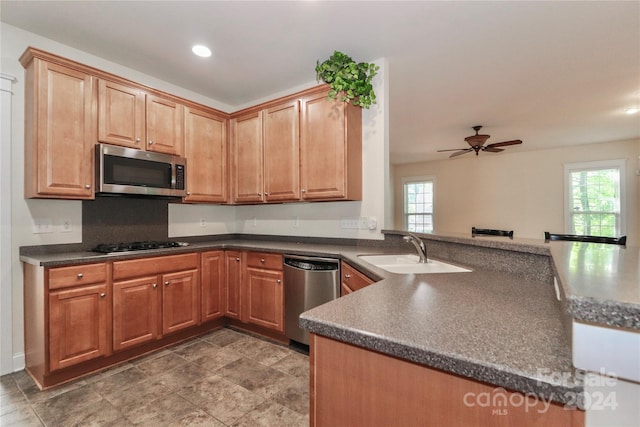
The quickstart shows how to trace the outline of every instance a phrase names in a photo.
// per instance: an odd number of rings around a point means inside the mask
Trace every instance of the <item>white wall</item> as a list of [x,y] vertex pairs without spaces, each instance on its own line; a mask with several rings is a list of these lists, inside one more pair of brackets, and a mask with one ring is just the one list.
[[[19,246],[25,246],[82,242],[82,205],[80,201],[44,200],[24,200],[24,71],[18,60],[27,47],[32,46],[176,95],[228,112],[236,111],[240,108],[224,104],[123,66],[0,22],[0,72],[18,77],[13,86],[11,163],[13,168],[11,178],[11,285],[12,325],[0,325],[13,331],[12,350],[14,370],[22,369],[24,363],[22,270],[19,258]],[[283,234],[304,236],[382,238],[378,228],[374,233],[367,230],[342,230],[339,223],[341,218],[376,217],[381,225],[385,223],[385,194],[383,190],[389,181],[388,174],[379,173],[386,168],[388,155],[388,107],[386,63],[383,59],[374,61],[382,67],[376,85],[378,104],[363,112],[363,202],[297,204],[262,206],[169,205],[169,237],[236,233]],[[47,217],[53,221],[54,232],[47,234],[32,234],[33,220]],[[72,232],[61,232],[62,220],[71,220]],[[256,217],[256,227],[247,227],[246,219]],[[298,217],[298,227],[292,227],[292,212]],[[291,89],[293,91],[312,86],[315,82]],[[206,227],[200,227],[200,219],[205,219]]]
[[395,228],[403,229],[402,198],[402,177],[435,175],[435,200],[434,225],[436,233],[470,233],[471,227],[505,229],[514,230],[516,237],[542,239],[544,231],[564,232],[564,163],[617,159],[626,159],[627,233],[629,245],[640,245],[640,177],[635,173],[640,167],[640,141],[630,140],[552,149],[493,155],[489,153],[458,158],[400,165],[394,166],[395,210]]

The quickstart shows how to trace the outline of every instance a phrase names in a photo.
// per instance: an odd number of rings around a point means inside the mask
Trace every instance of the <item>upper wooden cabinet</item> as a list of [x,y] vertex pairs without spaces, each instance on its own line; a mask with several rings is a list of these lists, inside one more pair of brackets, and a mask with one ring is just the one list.
[[233,203],[258,203],[263,201],[264,174],[263,169],[263,146],[262,123],[262,110],[239,116],[231,119],[232,138],[231,143],[233,175]]
[[362,200],[362,109],[341,101],[328,101],[326,89],[309,94],[302,98],[301,107],[300,142],[300,169],[302,200]]
[[187,160],[187,195],[183,201],[191,202],[227,203],[228,199],[228,176],[227,135],[228,119],[221,115],[217,115],[205,110],[187,107],[185,111],[185,156]]
[[144,149],[146,138],[145,111],[145,93],[139,89],[102,79],[98,82],[98,141],[105,143],[129,147],[137,149]]
[[291,201],[300,200],[299,167],[299,100],[293,100],[263,110],[263,139],[264,150],[263,154],[264,172],[264,195],[267,202]]
[[183,155],[183,122],[184,106],[177,102],[158,96],[151,95],[137,88],[101,79],[99,83],[98,110],[98,140],[101,142],[174,155]]
[[95,79],[90,75],[76,69],[49,62],[34,56],[28,51],[22,56],[21,61],[26,70],[25,105],[25,198],[55,198],[90,199],[94,197],[93,141],[95,141],[95,128],[93,119],[96,98]]

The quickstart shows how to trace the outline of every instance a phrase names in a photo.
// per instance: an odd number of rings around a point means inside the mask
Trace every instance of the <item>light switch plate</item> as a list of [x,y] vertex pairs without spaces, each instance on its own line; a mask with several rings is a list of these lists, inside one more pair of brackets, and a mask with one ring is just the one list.
[[34,218],[33,227],[33,234],[53,233],[53,222],[51,218]]

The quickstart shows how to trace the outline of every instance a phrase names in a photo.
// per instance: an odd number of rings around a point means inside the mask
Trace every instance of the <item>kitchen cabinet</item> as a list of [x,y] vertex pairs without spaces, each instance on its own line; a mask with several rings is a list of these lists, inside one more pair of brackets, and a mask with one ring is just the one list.
[[300,119],[300,175],[302,199],[310,201],[317,200],[362,200],[362,108],[338,100],[332,101],[327,100],[327,90],[321,89],[302,97]]
[[262,126],[262,110],[231,118],[232,137],[233,177],[233,203],[239,204],[246,203],[259,203],[263,202],[264,175],[263,170],[263,149]]
[[184,106],[179,103],[168,98],[150,94],[140,89],[102,79],[99,81],[98,102],[98,141],[111,144],[119,145],[162,153],[183,156],[183,123]]
[[375,281],[357,270],[346,262],[342,261],[341,264],[341,272],[342,276],[341,283],[341,296],[344,296],[370,285],[375,282]]
[[20,59],[26,71],[25,78],[25,198],[94,199],[93,142],[95,138],[95,129],[94,122],[96,91],[94,77],[78,69],[61,65],[47,55],[39,55],[28,49]]
[[581,427],[585,425],[585,411],[567,408],[562,405],[483,383],[318,335],[311,334],[310,381],[311,386],[310,425],[317,427],[343,425],[387,426],[391,425],[414,426],[444,425],[449,426],[518,426]]
[[160,335],[160,309],[161,291],[158,287],[158,276],[149,276],[128,280],[118,281],[113,284],[113,346],[116,351],[135,346],[158,339]]
[[110,306],[111,296],[109,291],[107,266],[104,262],[77,266],[46,268],[26,264],[24,270],[24,319],[25,359],[27,369],[41,385],[46,377],[84,362],[100,359],[110,353]]
[[284,333],[284,301],[283,278],[283,262],[282,255],[278,254],[255,252],[248,252],[246,258],[246,305],[247,309],[246,318],[247,322],[278,332]]
[[[109,351],[108,340],[108,329],[109,302],[106,278],[106,264],[96,264],[92,265],[67,268],[49,269],[48,322],[49,361],[47,372],[51,372],[106,355]],[[88,277],[84,278],[85,270]]]
[[264,195],[267,202],[295,201],[300,199],[299,156],[299,101],[295,99],[263,110],[264,132],[264,151],[263,155],[264,171]]
[[167,334],[199,324],[200,319],[199,258],[196,253],[119,261],[113,262],[114,314],[114,348],[121,349],[151,341]]
[[234,203],[252,203],[296,201],[300,199],[299,176],[299,101],[295,99],[262,108],[244,112],[232,118],[233,139],[234,177]]
[[227,118],[202,109],[187,107],[185,111],[185,156],[188,160],[187,169],[187,195],[184,199],[185,202],[196,203],[194,202],[224,203],[228,202],[227,133],[228,122]]
[[224,310],[225,316],[234,319],[240,320],[243,314],[242,303],[243,294],[242,285],[244,264],[243,262],[244,254],[239,251],[225,251],[225,266],[226,286]]
[[201,321],[204,322],[224,316],[224,307],[226,288],[225,283],[226,279],[225,268],[225,255],[224,251],[209,251],[201,254],[201,299],[202,303],[201,310]]

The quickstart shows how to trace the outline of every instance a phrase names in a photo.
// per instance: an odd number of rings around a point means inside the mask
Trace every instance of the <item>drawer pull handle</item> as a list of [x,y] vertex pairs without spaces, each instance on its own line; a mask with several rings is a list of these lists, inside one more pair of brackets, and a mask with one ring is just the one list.
[[282,282],[280,281],[282,280],[278,279],[277,278],[276,283],[280,284]]
[[166,281],[164,284],[167,286],[171,285],[170,284],[170,281]]
[[86,189],[90,189],[91,187],[91,185],[90,184],[86,184],[85,187]]
[[345,279],[347,279],[351,278],[351,275],[349,274],[345,274]]
[[152,139],[151,141],[150,139],[148,142],[149,145],[152,145],[153,143]]
[[105,298],[106,297],[106,293],[101,293],[100,296],[101,298]]
[[152,286],[154,289],[157,288],[157,284],[155,283],[154,282]]
[[238,257],[236,257],[236,261],[238,261],[239,263],[240,259],[239,257]]
[[260,260],[261,263],[264,263],[265,261],[264,257],[263,259],[262,257]]
[[78,273],[77,276],[78,279],[82,279],[83,277],[83,273]]

